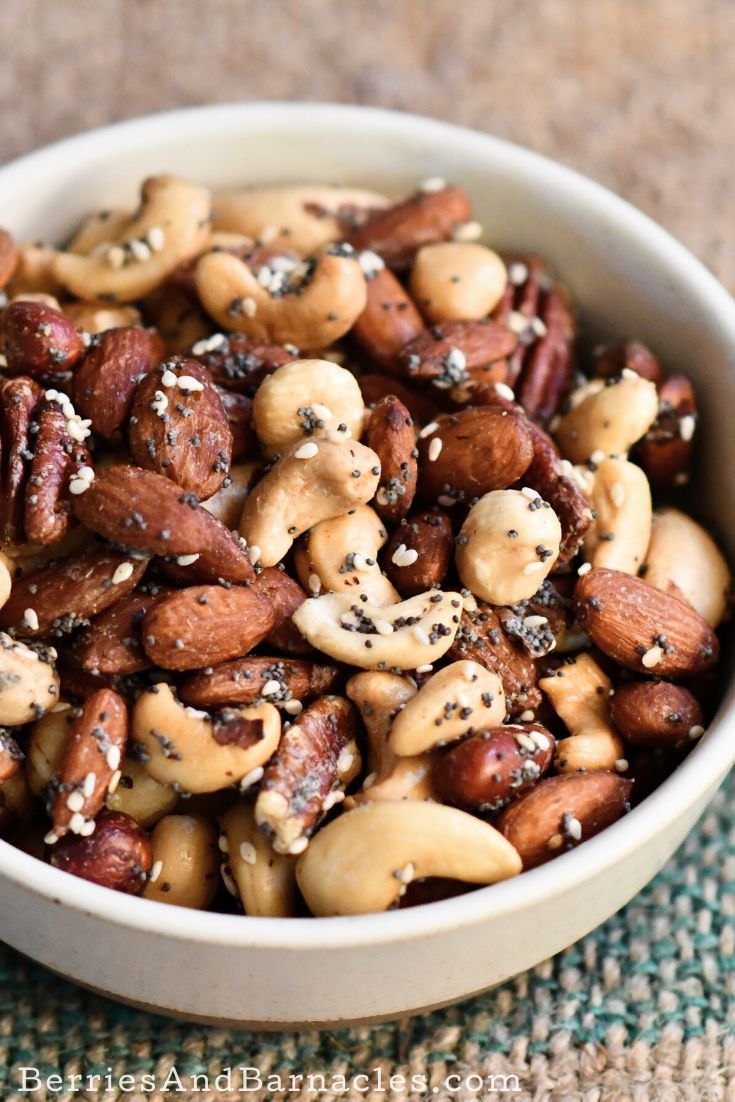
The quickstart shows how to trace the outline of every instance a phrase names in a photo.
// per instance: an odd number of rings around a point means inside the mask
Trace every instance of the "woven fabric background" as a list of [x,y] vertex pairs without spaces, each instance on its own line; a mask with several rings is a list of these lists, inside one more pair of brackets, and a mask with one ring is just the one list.
[[[511,138],[586,172],[642,207],[689,245],[731,288],[735,288],[735,190],[732,186],[735,55],[735,3],[722,0],[368,0],[0,0],[0,161],[90,126],[172,106],[241,99],[319,99],[373,104],[434,115]],[[658,880],[597,932],[544,965],[487,995],[446,1011],[386,1026],[319,1034],[259,1034],[200,1028],[140,1014],[82,992],[12,953],[0,949],[0,1099],[20,1102],[18,1069],[23,1063],[54,1072],[166,1073],[173,1064],[183,1076],[243,1063],[274,1071],[359,1073],[381,1065],[387,1073],[418,1072],[430,1075],[429,1098],[478,1098],[472,1091],[450,1094],[438,1085],[449,1071],[518,1075],[523,1102],[684,1102],[735,1101],[735,824],[732,783]],[[80,1097],[141,1102],[143,1095],[112,1092]],[[352,1092],[354,1098],[389,1099],[390,1094]],[[190,1094],[152,1094],[154,1102]],[[266,1099],[258,1092],[232,1097]]]

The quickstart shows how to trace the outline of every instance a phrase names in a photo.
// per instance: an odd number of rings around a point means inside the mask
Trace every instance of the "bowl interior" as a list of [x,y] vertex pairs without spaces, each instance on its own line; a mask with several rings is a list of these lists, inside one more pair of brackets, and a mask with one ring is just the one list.
[[[732,553],[735,548],[735,511],[731,508],[735,476],[735,442],[729,423],[735,388],[735,305],[724,290],[686,250],[644,216],[593,183],[537,155],[477,133],[420,118],[367,109],[320,105],[264,104],[206,108],[155,116],[80,136],[31,155],[0,170],[0,220],[20,238],[62,241],[88,211],[108,207],[134,207],[141,178],[153,173],[170,172],[192,177],[217,188],[292,182],[341,183],[373,187],[398,195],[428,176],[444,176],[469,190],[488,242],[499,249],[536,251],[548,257],[571,289],[588,341],[634,336],[650,343],[670,370],[689,373],[697,385],[705,427],[700,444],[696,513],[710,523]],[[452,923],[484,907],[489,911],[533,898],[598,867],[608,847],[635,844],[636,838],[656,830],[724,771],[735,755],[735,743],[718,720],[681,769],[629,817],[576,851],[515,881],[420,909],[433,915],[426,920],[415,912],[350,919],[347,936],[371,935],[380,929],[415,933],[422,924]],[[56,873],[4,844],[0,846],[0,867],[11,876],[28,875],[41,886],[46,884],[35,864],[67,903],[109,910],[105,891]],[[249,941],[256,928],[283,926],[279,920],[241,920],[208,914],[197,918],[199,928]],[[160,905],[117,898],[114,909],[118,915],[153,924]],[[289,936],[308,941],[320,935],[304,932],[315,924],[289,920]],[[172,916],[167,907],[167,927],[193,931],[191,915]],[[731,708],[734,689],[730,686],[719,717]]]

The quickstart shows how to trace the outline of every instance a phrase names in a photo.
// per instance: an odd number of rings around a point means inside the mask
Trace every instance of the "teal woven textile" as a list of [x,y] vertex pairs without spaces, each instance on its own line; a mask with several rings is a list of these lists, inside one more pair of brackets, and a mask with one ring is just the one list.
[[[128,1100],[229,1099],[454,1099],[501,1098],[594,1102],[735,1100],[735,852],[734,777],[721,791],[693,834],[661,874],[629,906],[588,937],[546,963],[487,994],[446,1010],[386,1025],[337,1031],[270,1034],[200,1027],[136,1012],[82,991],[4,948],[0,953],[0,1053],[4,1065],[0,1096],[6,1102],[32,1098]],[[192,1075],[215,1075],[227,1066],[257,1067],[262,1075],[319,1073],[325,1076],[365,1074],[421,1074],[428,1080],[425,1091],[364,1091],[364,1081],[343,1091],[204,1091],[205,1080],[194,1081],[199,1090],[162,1090],[172,1065],[186,1089]],[[43,1075],[103,1072],[111,1066],[114,1077],[152,1075],[157,1081],[153,1092],[95,1091],[18,1093],[21,1065],[37,1067]],[[471,1079],[458,1089],[445,1078],[453,1074]],[[475,1075],[496,1088],[478,1090]]]

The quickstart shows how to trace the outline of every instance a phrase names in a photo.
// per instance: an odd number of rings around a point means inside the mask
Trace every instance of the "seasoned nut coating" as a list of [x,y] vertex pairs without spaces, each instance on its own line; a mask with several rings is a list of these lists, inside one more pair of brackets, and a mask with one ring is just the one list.
[[407,597],[441,586],[450,568],[454,549],[454,540],[451,523],[446,514],[440,508],[408,516],[393,532],[383,552],[383,566],[388,577],[401,595]]
[[93,431],[105,438],[109,438],[127,422],[136,386],[165,356],[165,344],[156,332],[135,326],[109,328],[94,337],[89,349],[75,374],[73,384],[73,399],[82,416],[91,419]]
[[468,381],[473,371],[505,359],[516,348],[517,338],[510,329],[490,319],[468,321],[454,321],[432,326],[419,334],[403,348],[399,358],[401,371],[407,380],[429,380],[442,391]]
[[498,674],[502,682],[510,715],[518,716],[539,706],[542,697],[536,685],[538,674],[534,663],[524,649],[508,638],[494,609],[482,602],[466,601],[455,640],[447,655],[452,660],[466,659],[474,661]]
[[143,890],[152,865],[152,851],[148,836],[143,828],[129,816],[119,812],[106,812],[97,819],[95,832],[89,836],[67,835],[52,849],[50,861],[52,865],[75,876],[126,894],[139,895]]
[[3,316],[5,351],[8,369],[15,375],[48,376],[72,370],[84,354],[84,345],[75,327],[61,312],[39,302],[22,300],[13,302],[8,306]]
[[554,751],[554,738],[546,728],[537,723],[514,723],[477,733],[454,746],[436,761],[433,772],[434,782],[442,799],[446,802],[469,811],[485,813],[495,812],[533,787],[550,769]]
[[379,486],[373,504],[378,515],[390,526],[397,524],[410,510],[415,492],[418,467],[415,436],[412,417],[402,402],[393,395],[387,395],[376,404],[371,413],[366,434],[366,443],[378,456],[381,470]]
[[434,431],[428,432],[428,425],[419,436],[420,488],[423,500],[442,505],[473,500],[491,491],[506,489],[522,478],[533,458],[532,439],[523,414],[489,407],[472,407],[440,419]]
[[180,687],[181,698],[186,704],[207,710],[228,706],[244,705],[264,700],[282,707],[290,714],[298,714],[301,710],[299,702],[333,692],[340,677],[336,666],[317,663],[301,659],[248,656],[219,664],[212,669],[192,674]]

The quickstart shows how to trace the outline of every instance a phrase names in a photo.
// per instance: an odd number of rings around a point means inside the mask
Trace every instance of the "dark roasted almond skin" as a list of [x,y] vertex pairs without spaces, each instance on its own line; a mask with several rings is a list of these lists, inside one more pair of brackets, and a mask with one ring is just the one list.
[[399,379],[384,374],[368,374],[358,376],[358,382],[366,406],[371,410],[384,397],[391,394],[398,398],[409,411],[417,426],[422,426],[434,420],[438,413],[438,409],[431,396],[409,387]]
[[402,349],[424,329],[424,322],[418,310],[402,284],[388,268],[383,268],[367,279],[367,300],[365,308],[350,330],[350,335],[371,359],[389,371],[397,369],[397,358]]
[[[87,697],[78,716],[72,722],[62,758],[52,816],[54,833],[60,838],[68,831],[74,814],[81,814],[85,820],[94,819],[102,808],[112,779],[122,761],[128,737],[128,717],[127,706],[119,694],[108,688],[101,688]],[[86,789],[87,778],[94,776],[94,784],[90,793]],[[70,797],[79,801],[79,806],[69,807]]]
[[75,373],[73,397],[76,407],[83,416],[91,419],[94,432],[107,439],[127,422],[134,393],[139,381],[163,359],[166,353],[165,344],[155,331],[132,326],[113,328],[95,336],[83,362]]
[[457,635],[447,655],[452,661],[467,660],[475,661],[498,674],[503,684],[508,709],[510,716],[518,716],[528,709],[535,710],[541,703],[541,693],[537,686],[538,672],[535,663],[523,647],[508,638],[494,609],[478,600],[476,609],[472,611],[463,610]]
[[419,440],[420,489],[423,500],[447,504],[441,498],[468,502],[493,490],[508,488],[520,479],[529,466],[533,457],[533,441],[524,416],[520,413],[487,407],[472,407],[441,419],[435,431]]
[[139,895],[143,890],[152,865],[152,849],[147,833],[133,818],[121,812],[106,812],[99,817],[94,833],[89,838],[68,834],[53,847],[50,858],[52,865],[75,876],[126,894]]
[[246,458],[253,458],[259,455],[259,447],[257,437],[252,424],[252,399],[243,394],[228,390],[223,387],[216,387],[223,406],[232,438],[232,461],[236,462]]
[[151,663],[142,646],[142,626],[145,615],[157,600],[167,595],[170,590],[152,586],[149,591],[136,590],[119,599],[115,604],[94,618],[91,624],[81,632],[74,644],[74,657],[84,670],[102,675],[125,676],[150,668]]
[[420,191],[391,207],[374,211],[352,235],[349,241],[357,251],[370,250],[377,252],[389,267],[398,270],[407,268],[420,248],[425,245],[449,239],[457,226],[469,220],[471,216],[471,203],[468,196],[461,188],[450,185],[436,191],[426,192]]
[[195,586],[171,594],[157,601],[146,615],[143,628],[143,641],[146,652],[153,663],[165,669],[186,670],[214,666],[230,659],[245,655],[264,638],[273,627],[274,615],[272,605],[251,586],[237,586],[227,589],[217,586]]
[[719,640],[710,626],[689,604],[648,584],[644,580],[618,571],[598,569],[590,572],[577,581],[574,596],[574,610],[579,624],[601,651],[628,669],[662,678],[679,679],[691,677],[714,665],[719,658]]
[[408,410],[395,395],[388,395],[380,400],[372,410],[364,442],[379,456],[381,470],[379,486],[372,504],[375,510],[384,522],[391,526],[397,523],[409,512],[416,490],[417,471],[417,452],[412,418]]
[[[428,380],[441,389],[449,389],[470,379],[476,371],[510,356],[517,345],[517,337],[506,325],[491,319],[449,321],[425,329],[404,347],[399,358],[399,368],[408,380]],[[456,352],[461,353],[461,359],[457,362]]]
[[[549,731],[539,723],[514,723],[484,732],[479,732],[460,742],[437,760],[433,772],[435,786],[442,799],[452,805],[471,811],[491,812],[498,810],[534,786],[550,769],[554,755],[555,740]],[[533,742],[537,748],[530,749]]]
[[659,386],[659,411],[655,422],[635,448],[635,457],[645,471],[654,490],[665,490],[677,484],[678,480],[687,479],[694,447],[692,435],[683,430],[684,418],[690,419],[696,428],[697,403],[694,389],[689,379],[683,376],[671,376]]
[[[58,638],[85,624],[88,619],[109,607],[136,587],[148,566],[147,558],[132,559],[124,553],[108,548],[92,546],[69,558],[53,563],[34,573],[14,580],[10,597],[0,611],[0,628],[13,630],[21,637],[38,638],[49,634]],[[116,571],[125,564],[131,565],[128,577],[113,582]],[[35,613],[35,618],[29,618],[29,612]]]
[[[339,671],[337,667],[301,659],[254,656],[248,656],[219,664],[209,673],[197,672],[183,682],[179,690],[180,697],[186,704],[207,710],[228,706],[242,706],[261,700],[272,703],[279,703],[290,700],[301,701],[334,692],[339,679]],[[279,689],[264,696],[261,691],[270,681],[279,683]]]
[[545,779],[509,805],[501,814],[495,825],[519,852],[525,870],[539,866],[597,834],[622,816],[630,798],[633,782],[611,772],[599,771],[590,773],[570,773]]
[[230,582],[243,582],[254,578],[254,569],[240,541],[200,505],[196,495],[183,489],[159,474],[136,467],[119,465],[100,472],[87,492],[74,498],[73,505],[76,516],[87,528],[113,542],[153,554],[180,556],[199,555],[196,564],[198,578],[216,580],[221,577]]
[[277,567],[270,567],[260,571],[253,584],[255,591],[265,596],[272,606],[274,613],[274,625],[264,640],[268,645],[288,654],[307,655],[313,653],[313,649],[292,622],[292,615],[308,597],[298,582]]
[[[449,518],[443,511],[437,509],[414,514],[406,518],[392,533],[382,555],[382,566],[389,579],[402,596],[412,596],[442,584],[451,566],[454,549],[454,536]],[[418,557],[414,563],[401,567],[392,560],[401,544],[408,550],[416,550]]]
[[637,747],[666,749],[686,744],[703,733],[703,714],[699,703],[687,688],[664,681],[658,682],[645,681],[627,683],[617,688],[611,700],[611,719],[618,732],[626,741]]
[[36,377],[49,376],[74,369],[84,352],[82,339],[72,323],[62,313],[40,302],[21,300],[10,304],[5,311],[3,319],[6,358],[9,371],[15,375],[24,374]]
[[[220,488],[229,470],[232,456],[232,435],[222,400],[208,373],[196,360],[177,358],[165,361],[140,381],[134,394],[128,431],[128,438],[132,457],[140,467],[158,472],[188,491],[193,491],[204,501]],[[201,389],[182,389],[180,385],[164,386],[163,380],[171,377],[192,379]]]

